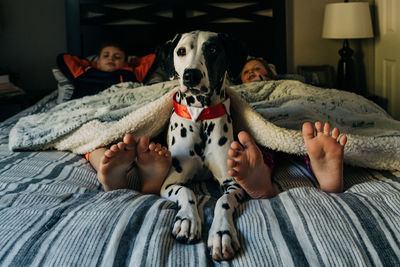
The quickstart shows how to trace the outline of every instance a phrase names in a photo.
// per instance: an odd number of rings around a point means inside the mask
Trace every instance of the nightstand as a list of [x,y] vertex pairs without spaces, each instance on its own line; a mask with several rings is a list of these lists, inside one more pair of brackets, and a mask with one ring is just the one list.
[[19,112],[26,107],[28,102],[24,91],[11,83],[7,82],[8,83],[0,83],[0,122],[6,119]]

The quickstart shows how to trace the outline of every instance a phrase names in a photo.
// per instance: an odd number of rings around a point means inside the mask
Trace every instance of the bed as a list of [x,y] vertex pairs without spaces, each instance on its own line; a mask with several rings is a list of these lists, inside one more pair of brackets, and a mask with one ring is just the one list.
[[[344,194],[331,194],[320,191],[316,179],[307,172],[303,159],[286,153],[279,154],[273,178],[274,185],[281,193],[270,200],[249,200],[240,205],[234,215],[242,248],[233,260],[220,262],[212,260],[206,242],[213,215],[213,207],[221,192],[216,183],[211,180],[191,184],[198,199],[198,207],[203,220],[202,241],[190,245],[177,242],[170,233],[178,205],[156,195],[142,195],[138,191],[125,189],[105,192],[97,181],[95,171],[81,154],[64,151],[46,150],[10,151],[9,132],[27,118],[23,125],[32,125],[32,131],[36,130],[34,118],[52,112],[57,106],[58,91],[56,90],[36,104],[0,124],[0,266],[241,266],[395,266],[400,260],[400,219],[399,124],[374,104],[348,93],[340,99],[354,97],[356,102],[368,103],[352,113],[374,114],[382,121],[375,137],[364,140],[382,140],[388,144],[371,156],[374,146],[368,147],[362,160],[355,156],[357,144],[350,141],[344,173]],[[268,48],[284,47],[284,1],[253,1],[248,5],[238,5],[231,10],[223,8],[225,1],[202,1],[198,4],[181,1],[123,1],[118,8],[110,7],[108,1],[70,0],[66,2],[68,22],[68,42],[69,52],[84,56],[94,54],[94,45],[102,36],[116,33],[119,28],[127,42],[132,41],[132,53],[140,55],[152,52],[147,49],[161,43],[173,37],[174,32],[200,28],[240,35],[252,45],[260,40],[249,39],[240,30],[244,21],[226,23],[228,17],[240,14],[241,19],[248,19],[254,10],[268,10],[261,14],[275,14],[271,17],[256,16],[255,25],[262,24],[271,30],[271,37],[263,40]],[[261,103],[252,99],[252,95],[240,85],[235,91],[260,112],[277,111],[267,119],[282,127],[292,128],[272,104],[277,102]],[[285,73],[286,49],[277,49],[273,54],[260,46],[252,52],[276,64],[279,73]],[[254,91],[303,87],[313,95],[319,90],[329,91],[305,85],[297,81],[271,81]],[[155,22],[130,25],[120,24],[120,16]],[[151,31],[161,32],[156,39],[144,38]],[[158,84],[151,87],[138,87],[134,90],[156,91]],[[136,33],[143,42],[135,42],[126,34]],[[361,129],[369,128],[359,121],[351,126]],[[219,13],[225,23],[212,23]],[[185,14],[194,15],[185,20]],[[271,147],[275,143],[265,143]],[[166,83],[173,86],[173,81]]]

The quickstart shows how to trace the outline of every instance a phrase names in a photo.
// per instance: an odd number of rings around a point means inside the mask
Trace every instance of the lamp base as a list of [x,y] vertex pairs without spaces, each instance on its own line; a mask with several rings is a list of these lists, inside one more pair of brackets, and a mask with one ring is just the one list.
[[338,63],[337,80],[337,82],[336,87],[339,89],[348,91],[355,92],[357,91],[355,87],[354,63],[354,62],[352,58],[353,52],[353,50],[349,47],[349,43],[347,39],[345,39],[343,43],[343,47],[339,50],[339,54],[341,57]]

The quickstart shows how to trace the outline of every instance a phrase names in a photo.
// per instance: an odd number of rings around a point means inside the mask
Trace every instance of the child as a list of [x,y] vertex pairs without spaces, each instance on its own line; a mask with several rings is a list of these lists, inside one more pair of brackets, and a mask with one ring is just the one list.
[[97,61],[91,61],[67,54],[60,54],[57,58],[57,64],[62,73],[72,82],[75,88],[71,98],[74,99],[89,95],[94,95],[108,88],[114,84],[131,81],[136,82],[142,82],[146,79],[155,60],[155,54],[150,54],[141,58],[136,58],[128,64],[125,50],[118,44],[110,42],[111,43],[104,43],[101,47]]
[[[109,148],[99,148],[85,155],[86,159],[90,162],[97,172],[97,177],[99,181],[103,186],[105,191],[128,188],[127,172],[135,162],[137,164],[139,175],[141,182],[141,193],[158,194],[171,164],[172,160],[170,152],[159,144],[151,143],[147,137],[141,137],[137,144],[133,135],[127,133],[121,142],[113,145]],[[151,54],[142,58],[136,58],[128,67],[127,57],[125,52],[118,44],[112,43],[102,44],[97,61],[91,61],[67,54],[60,54],[57,58],[57,62],[60,69],[69,80],[73,82],[75,88],[72,99],[95,94],[113,85],[121,82],[134,81],[142,82],[150,71],[155,59],[155,55]]]
[[[309,170],[313,172],[319,182],[321,190],[328,192],[343,192],[343,161],[344,147],[347,141],[347,136],[342,136],[338,139],[340,132],[336,127],[331,131],[331,125],[328,123],[315,122],[316,135],[314,132],[314,126],[310,123],[304,123],[302,129],[303,136],[307,152],[311,166],[307,166]],[[227,154],[231,157],[227,162],[230,169],[228,172],[249,195],[251,198],[269,198],[274,197],[277,193],[272,186],[271,175],[274,166],[273,157],[273,151],[267,151],[263,148],[259,148],[251,137],[247,132],[243,131],[238,134],[238,141],[232,142],[231,147]],[[264,76],[268,79],[268,72],[265,65],[261,64],[256,64],[253,60],[249,60],[242,69],[241,78],[243,83],[265,79],[256,77]]]
[[271,80],[275,80],[277,76],[275,72],[270,68],[268,62],[261,58],[249,58],[242,69],[240,76],[241,82],[241,83],[245,83],[253,81],[257,81],[264,80],[264,81]]

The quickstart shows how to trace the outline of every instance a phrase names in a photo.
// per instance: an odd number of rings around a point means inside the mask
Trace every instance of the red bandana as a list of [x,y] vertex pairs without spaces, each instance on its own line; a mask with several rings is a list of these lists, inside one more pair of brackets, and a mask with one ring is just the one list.
[[[221,103],[214,106],[208,108],[204,108],[201,113],[197,119],[198,120],[208,120],[217,118],[222,116],[226,114],[225,106]],[[184,118],[191,119],[192,119],[188,109],[185,105],[178,104],[175,100],[175,95],[174,93],[173,100],[173,105],[175,113],[179,116]]]

